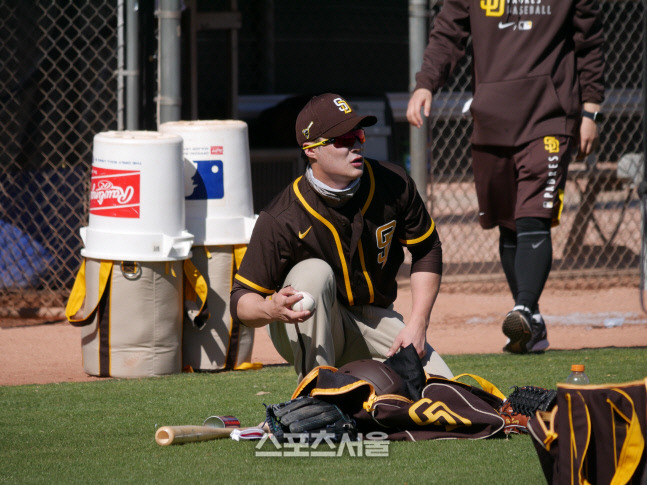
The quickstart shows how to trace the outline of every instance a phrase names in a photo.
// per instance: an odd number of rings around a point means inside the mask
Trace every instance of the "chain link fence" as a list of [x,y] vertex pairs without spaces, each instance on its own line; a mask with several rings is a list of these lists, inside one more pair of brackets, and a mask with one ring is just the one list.
[[2,147],[0,167],[0,293],[4,313],[24,315],[37,309],[62,307],[79,264],[81,244],[79,230],[85,219],[93,137],[97,132],[116,128],[116,7],[112,1],[72,2],[62,0],[50,1],[39,0],[26,2],[8,1],[0,2],[0,95],[0,143]]
[[[31,315],[45,308],[63,308],[80,262],[81,242],[78,229],[86,223],[93,135],[118,127],[118,1],[0,0],[0,139],[3,148],[0,161],[0,299],[3,315]],[[256,2],[197,1],[198,8],[227,10],[237,3],[242,20],[236,50],[239,62],[238,91],[244,96],[264,96],[275,101],[291,95],[303,99],[320,91],[339,91],[349,98],[371,96],[386,102],[385,123],[391,128],[389,156],[398,163],[407,164],[408,128],[401,109],[408,96],[408,9],[405,0],[345,1],[267,0]],[[641,239],[641,219],[636,184],[642,177],[642,87],[643,5],[641,1],[602,1],[607,42],[607,100],[603,106],[606,117],[600,126],[602,145],[594,157],[572,165],[561,226],[553,231],[555,259],[549,285],[574,285],[596,287],[638,282]],[[445,281],[461,288],[468,285],[477,291],[487,291],[493,283],[505,283],[498,259],[498,231],[482,231],[477,224],[477,207],[470,167],[469,140],[471,121],[460,112],[469,96],[469,56],[460,63],[450,83],[436,97],[439,107],[432,112],[430,144],[431,162],[430,209],[439,226],[444,247]],[[226,33],[198,32],[198,116],[203,119],[225,118],[222,107],[232,103],[217,97],[219,92],[229,92],[221,67],[231,51]],[[155,22],[145,1],[141,44],[154,45]],[[259,137],[259,126],[250,118],[250,142]],[[292,143],[294,118],[290,116],[285,139]],[[442,3],[432,0],[430,12],[432,22]],[[143,98],[149,101],[155,93],[145,92]],[[272,132],[272,140],[285,134]]]

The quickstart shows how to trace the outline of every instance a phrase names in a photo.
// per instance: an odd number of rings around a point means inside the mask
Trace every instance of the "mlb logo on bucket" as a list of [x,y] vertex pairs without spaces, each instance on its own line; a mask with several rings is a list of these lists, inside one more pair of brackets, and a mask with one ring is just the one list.
[[90,213],[107,217],[140,218],[140,172],[133,170],[122,170],[108,169],[92,166],[90,205]]
[[224,151],[222,146],[211,146],[210,149],[210,154],[213,155],[221,155],[225,152]]
[[[194,162],[195,166],[191,165],[191,167],[185,166],[185,200],[191,200],[224,199],[224,185],[223,160],[216,160],[198,161]],[[193,170],[190,172],[186,171]]]

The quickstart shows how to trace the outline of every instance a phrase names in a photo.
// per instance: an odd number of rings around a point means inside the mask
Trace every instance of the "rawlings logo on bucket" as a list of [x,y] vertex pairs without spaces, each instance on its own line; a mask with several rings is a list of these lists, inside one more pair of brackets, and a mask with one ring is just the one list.
[[97,167],[92,167],[90,203],[90,213],[107,217],[140,218],[140,171],[105,169]]

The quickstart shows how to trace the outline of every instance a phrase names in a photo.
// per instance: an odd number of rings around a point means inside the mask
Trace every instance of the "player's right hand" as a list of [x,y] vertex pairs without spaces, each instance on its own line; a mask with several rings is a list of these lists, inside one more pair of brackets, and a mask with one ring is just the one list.
[[414,91],[409,101],[406,114],[408,122],[412,125],[419,128],[422,126],[423,122],[421,111],[423,112],[425,117],[429,117],[432,103],[432,94],[430,90],[423,88],[419,88]]
[[294,324],[303,322],[312,316],[312,311],[295,311],[291,309],[292,305],[301,299],[296,290],[290,286],[286,286],[274,294],[271,300],[274,305],[274,308],[276,319],[284,322]]
[[250,327],[261,327],[275,321],[279,321],[287,323],[294,324],[303,322],[312,316],[313,312],[307,311],[295,311],[290,308],[295,302],[300,300],[301,296],[292,287],[288,286],[266,298],[259,294],[251,291],[241,296],[238,302],[237,309],[237,315],[241,322]]

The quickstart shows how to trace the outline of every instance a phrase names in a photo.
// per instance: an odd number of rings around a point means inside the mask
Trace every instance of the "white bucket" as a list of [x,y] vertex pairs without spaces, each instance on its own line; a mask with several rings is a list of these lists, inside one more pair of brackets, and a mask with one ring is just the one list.
[[160,132],[180,135],[184,141],[184,166],[185,202],[187,230],[194,235],[194,245],[223,245],[248,243],[255,222],[253,206],[247,123],[237,120],[195,120],[163,123],[159,128]]
[[138,261],[172,261],[190,258],[193,236],[185,228],[182,146],[182,138],[177,135],[152,131],[110,131],[97,134],[94,139],[89,220],[88,226],[81,228],[81,235],[85,248],[80,252],[84,257],[100,259]]

